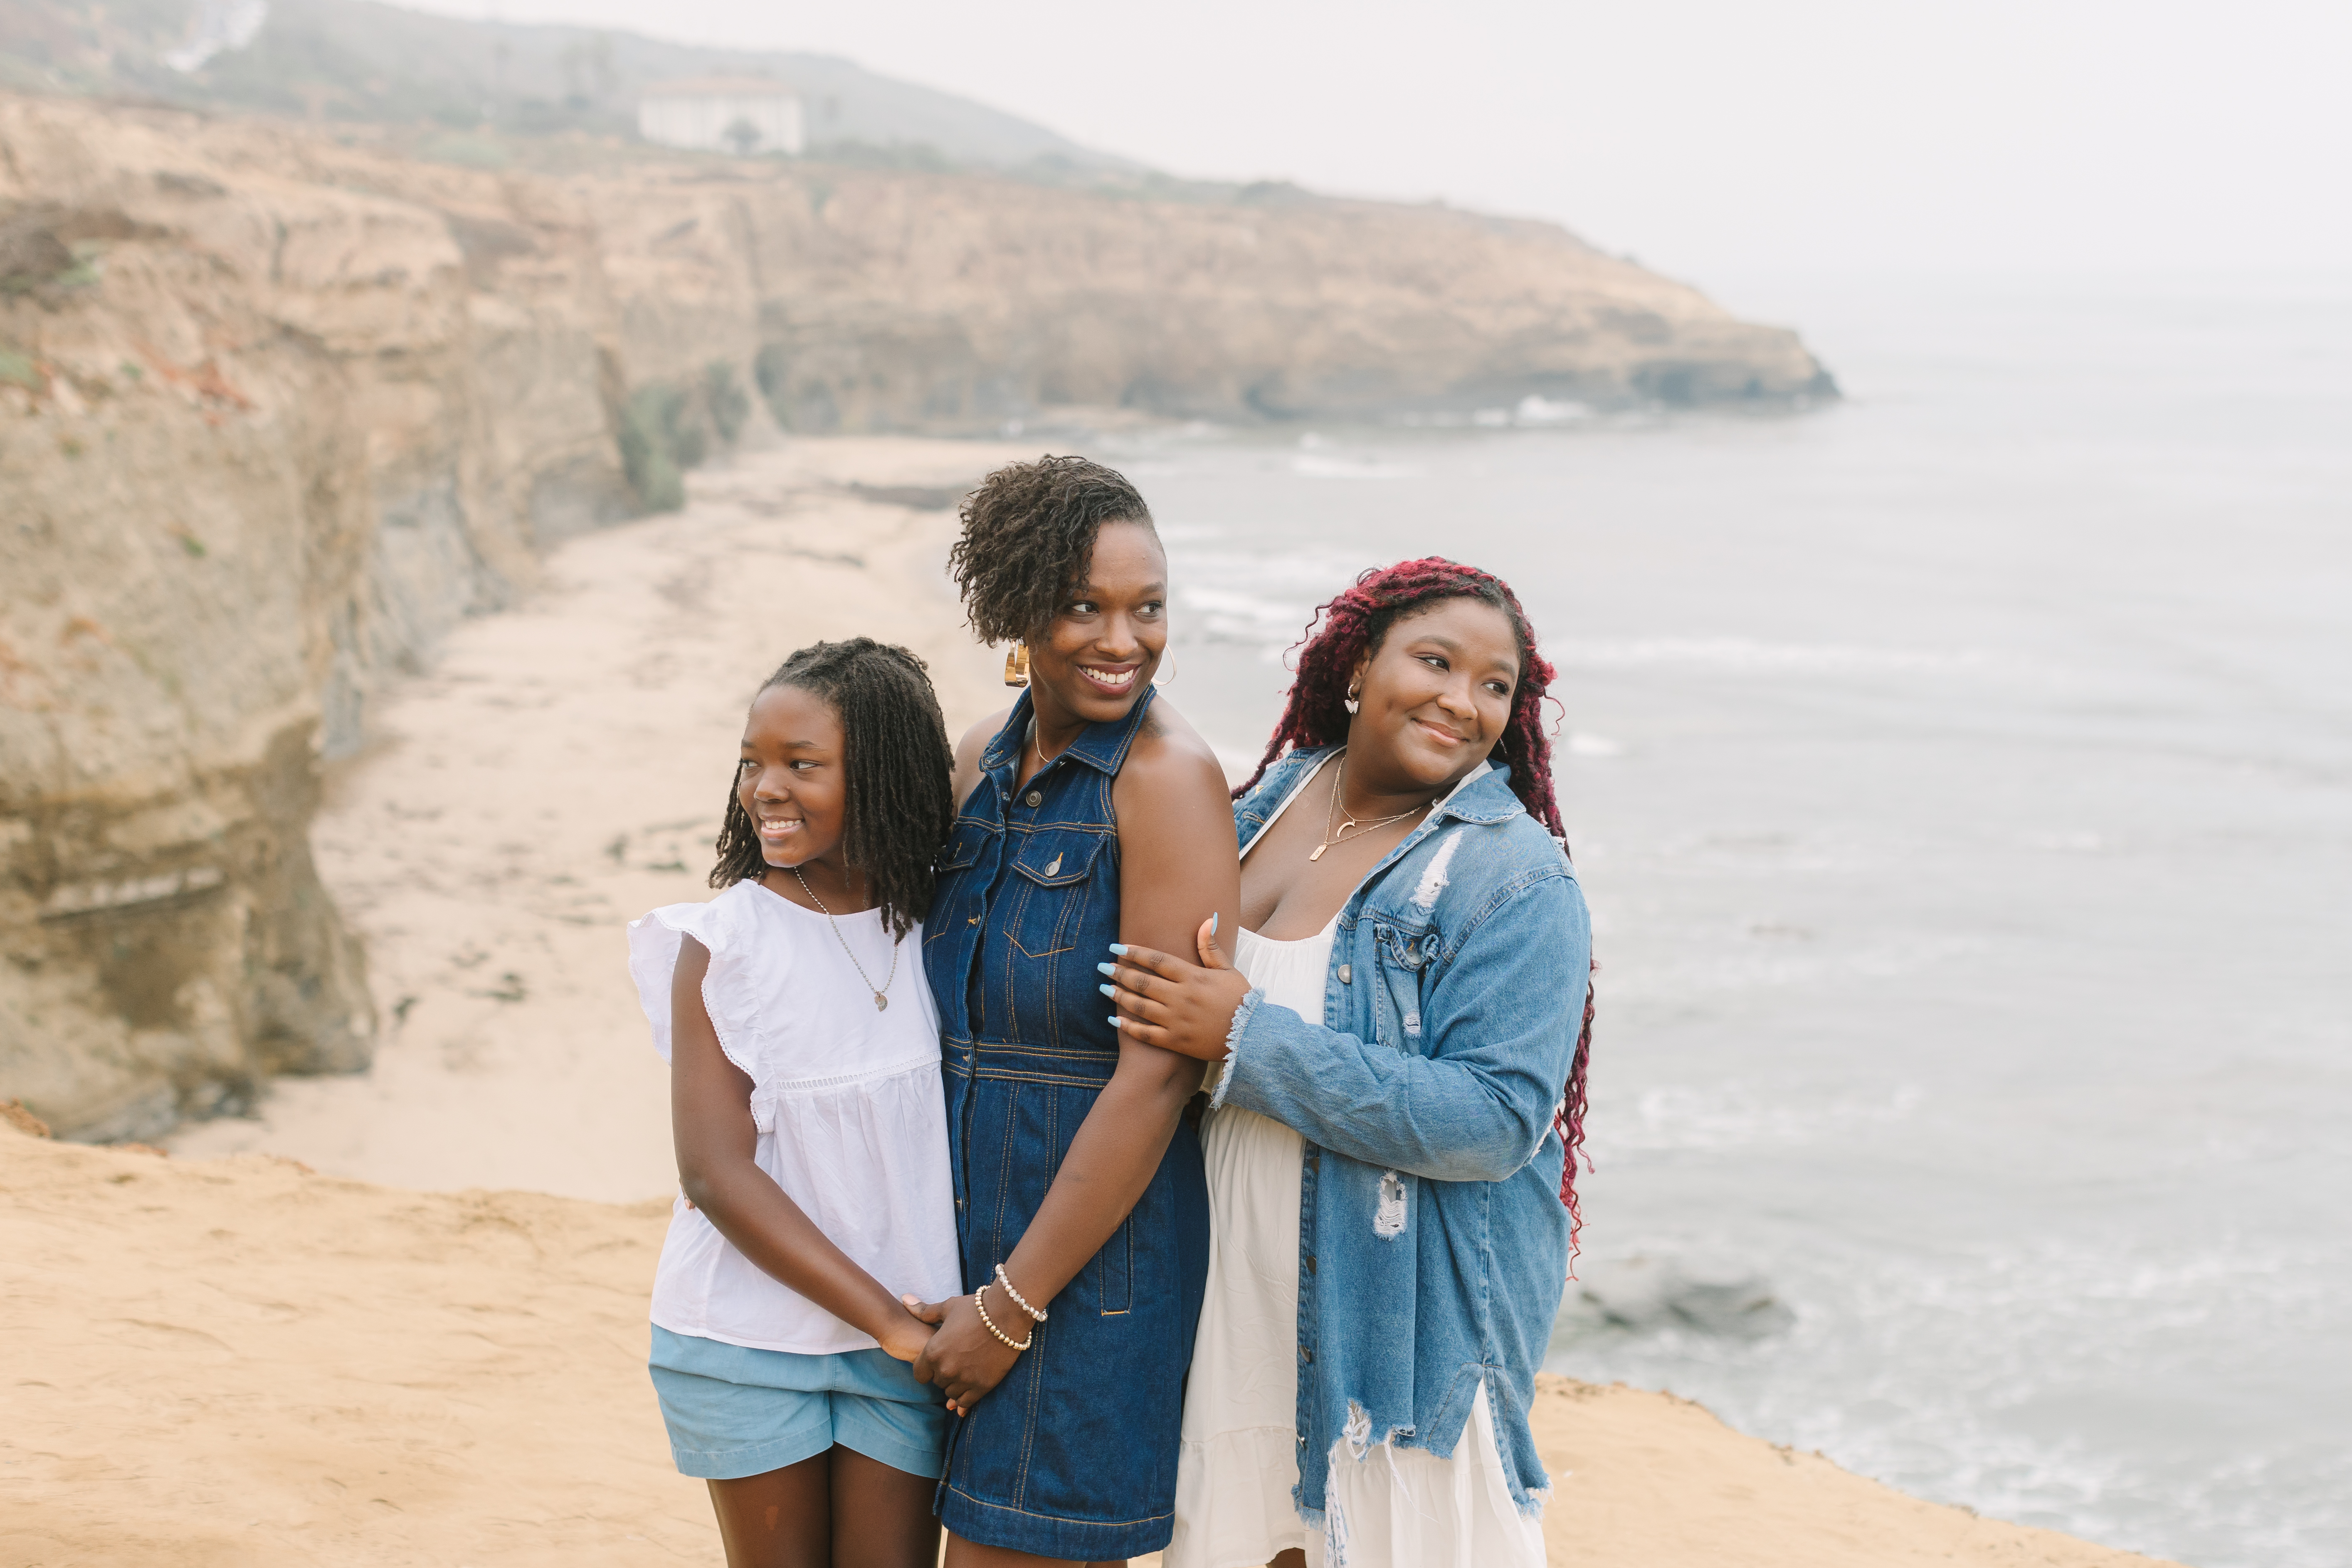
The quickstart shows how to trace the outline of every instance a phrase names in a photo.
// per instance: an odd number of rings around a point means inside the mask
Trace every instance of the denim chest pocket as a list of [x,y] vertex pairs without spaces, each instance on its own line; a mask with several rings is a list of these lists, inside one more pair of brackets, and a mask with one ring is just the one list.
[[1381,984],[1374,1001],[1376,1038],[1382,1044],[1403,1052],[1424,1055],[1430,1036],[1425,1032],[1423,1006],[1426,981],[1432,977],[1440,940],[1435,931],[1376,922],[1374,930]]
[[936,869],[942,872],[968,868],[977,863],[982,852],[1002,830],[985,823],[966,818],[958,822],[946,851],[937,864]]
[[952,887],[956,891],[946,899],[936,899],[929,918],[923,939],[926,952],[966,924],[978,924],[978,919],[970,913],[972,891],[959,874],[970,871],[981,859],[1003,830],[982,822],[967,819],[958,821],[947,848],[934,868],[942,890]]
[[[1068,826],[1044,827],[1030,833],[1013,863],[1019,900],[1009,926],[1013,945],[1026,957],[1044,958],[1069,951],[1081,941],[1095,912],[1091,906],[1097,896],[1093,872],[1111,837],[1111,830]],[[1117,910],[1108,910],[1104,944],[1116,937]]]

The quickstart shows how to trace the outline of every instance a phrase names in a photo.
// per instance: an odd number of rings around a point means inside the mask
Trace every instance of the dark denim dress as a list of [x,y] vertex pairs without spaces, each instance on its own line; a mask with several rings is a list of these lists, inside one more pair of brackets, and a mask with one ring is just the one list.
[[[1154,695],[1148,688],[1125,720],[1093,725],[1014,795],[1032,708],[1025,691],[980,760],[985,776],[962,807],[925,928],[925,966],[941,1014],[948,1119],[964,1289],[979,1289],[1024,1236],[1075,1135],[1118,1064],[1118,1041],[1095,966],[1119,935],[1119,856],[1111,790]],[[1009,1375],[952,1433],[937,1510],[949,1530],[972,1542],[1076,1561],[1121,1558],[1161,1550],[1171,1541],[1183,1391],[1205,1279],[1209,1217],[1201,1152],[1193,1129],[1183,1124],[1137,1206],[1058,1296]],[[999,1324],[1018,1339],[1026,1319]]]

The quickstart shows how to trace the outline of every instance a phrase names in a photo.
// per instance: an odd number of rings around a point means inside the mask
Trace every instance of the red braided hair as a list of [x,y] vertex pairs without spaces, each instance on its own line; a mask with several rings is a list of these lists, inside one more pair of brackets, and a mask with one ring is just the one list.
[[[1357,660],[1368,650],[1377,651],[1392,625],[1445,600],[1471,597],[1503,611],[1513,626],[1522,667],[1508,722],[1496,750],[1510,770],[1510,785],[1527,810],[1568,851],[1554,790],[1549,737],[1541,724],[1541,709],[1556,670],[1538,651],[1535,635],[1517,599],[1505,582],[1477,569],[1433,556],[1364,572],[1351,587],[1319,607],[1297,651],[1296,674],[1284,710],[1254,774],[1232,793],[1238,800],[1286,749],[1309,749],[1337,744],[1347,738],[1349,719],[1343,704]],[[1575,1186],[1576,1165],[1584,1142],[1586,1078],[1594,1010],[1593,993],[1588,982],[1575,1053],[1553,1124],[1563,1141],[1564,1161],[1559,1197],[1570,1215],[1572,1259],[1582,1220]]]

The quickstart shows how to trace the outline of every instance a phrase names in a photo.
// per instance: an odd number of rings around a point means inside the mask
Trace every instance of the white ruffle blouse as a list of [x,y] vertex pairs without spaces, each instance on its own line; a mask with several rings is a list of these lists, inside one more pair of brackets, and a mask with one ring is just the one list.
[[[660,907],[628,926],[631,970],[660,1056],[670,1058],[672,977],[684,934],[692,936],[711,952],[701,997],[725,1055],[751,1079],[751,1108],[757,1131],[754,1159],[825,1236],[891,1292],[940,1300],[960,1290],[937,1013],[922,968],[919,924],[894,946],[877,910],[840,917],[834,923],[752,881],[739,882],[709,901]],[[675,1205],[652,1295],[651,1321],[672,1332],[764,1350],[822,1355],[875,1348],[877,1342],[758,1268],[680,1196]],[[887,976],[887,1009],[877,1009],[873,996]]]

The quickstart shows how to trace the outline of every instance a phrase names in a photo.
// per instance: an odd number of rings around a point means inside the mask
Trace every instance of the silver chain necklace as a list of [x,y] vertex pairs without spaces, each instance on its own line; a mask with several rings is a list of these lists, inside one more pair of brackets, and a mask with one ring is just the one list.
[[893,943],[890,970],[882,988],[876,988],[840,931],[837,922],[830,910],[814,892],[796,866],[789,868],[809,898],[825,916],[837,940],[863,982],[873,993],[874,1003],[878,1011],[887,1009],[888,1003],[887,993],[888,985],[894,980],[898,944]]

